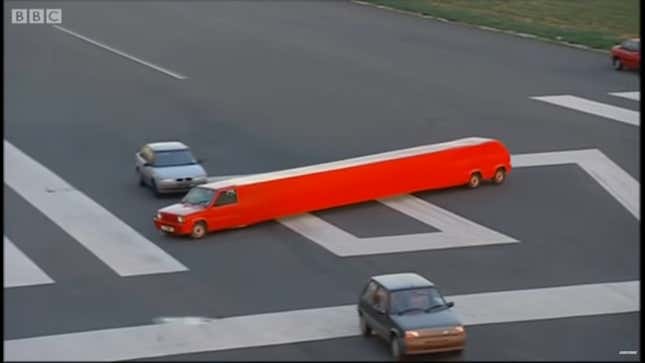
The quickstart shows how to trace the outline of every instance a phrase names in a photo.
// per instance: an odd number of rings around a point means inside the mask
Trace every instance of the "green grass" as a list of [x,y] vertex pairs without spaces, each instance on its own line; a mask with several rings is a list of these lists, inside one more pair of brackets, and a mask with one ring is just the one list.
[[530,34],[549,39],[584,45],[598,49],[607,49],[625,39],[639,37],[640,21],[639,0],[363,0],[371,3],[414,12],[459,22]]

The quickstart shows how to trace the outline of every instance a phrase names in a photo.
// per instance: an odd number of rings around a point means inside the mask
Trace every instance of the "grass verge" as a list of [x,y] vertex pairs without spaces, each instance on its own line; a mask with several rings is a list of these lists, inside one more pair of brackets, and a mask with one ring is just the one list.
[[578,44],[597,49],[605,50],[627,38],[639,37],[640,21],[639,0],[362,0],[369,3],[446,19],[452,21],[529,34],[556,41]]

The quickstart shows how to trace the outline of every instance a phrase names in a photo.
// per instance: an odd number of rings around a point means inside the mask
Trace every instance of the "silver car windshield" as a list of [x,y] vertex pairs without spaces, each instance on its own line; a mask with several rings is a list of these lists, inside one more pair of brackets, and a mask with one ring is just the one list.
[[154,167],[167,167],[174,166],[191,165],[197,163],[193,156],[190,150],[186,149],[181,150],[159,151],[155,153]]
[[191,189],[184,197],[182,200],[182,203],[196,205],[200,205],[204,206],[208,205],[211,201],[216,191],[211,189],[203,188],[196,187]]

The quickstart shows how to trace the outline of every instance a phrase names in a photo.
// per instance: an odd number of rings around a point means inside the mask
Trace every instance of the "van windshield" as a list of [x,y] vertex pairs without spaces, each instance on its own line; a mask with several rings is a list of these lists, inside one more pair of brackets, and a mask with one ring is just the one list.
[[216,191],[208,188],[195,187],[190,190],[184,197],[182,200],[182,203],[196,205],[200,205],[205,206],[210,203],[214,196]]

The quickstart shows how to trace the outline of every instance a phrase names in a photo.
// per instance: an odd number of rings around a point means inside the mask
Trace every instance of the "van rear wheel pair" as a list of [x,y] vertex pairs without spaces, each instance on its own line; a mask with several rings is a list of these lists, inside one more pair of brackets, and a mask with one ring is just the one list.
[[[472,173],[467,183],[468,187],[473,189],[478,187],[481,183],[482,177],[479,172],[474,172],[476,173]],[[506,177],[506,173],[504,168],[498,168],[495,172],[494,176],[491,180],[494,184],[498,185],[504,182]]]

